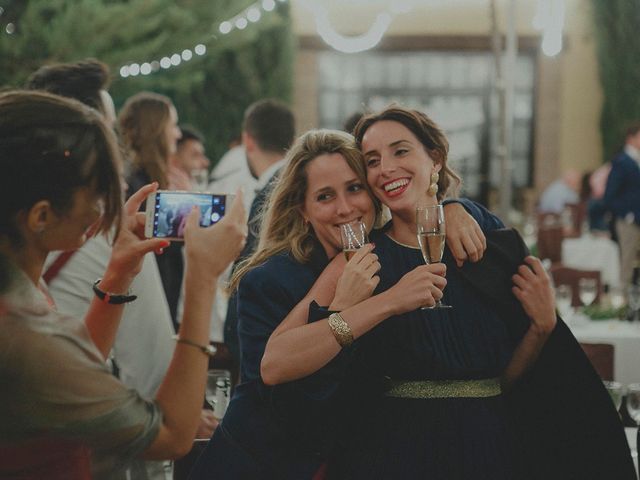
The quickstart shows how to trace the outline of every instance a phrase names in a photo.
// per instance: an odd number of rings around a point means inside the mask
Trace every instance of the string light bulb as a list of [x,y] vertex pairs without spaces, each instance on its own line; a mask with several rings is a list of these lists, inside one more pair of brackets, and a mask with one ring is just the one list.
[[[200,56],[206,55],[207,48],[205,44],[201,43],[196,45],[191,49],[185,49],[180,52],[165,56],[158,60],[140,63],[133,63],[121,66],[119,72],[121,77],[125,78],[141,74],[146,75],[156,72],[162,69],[166,70],[179,65],[183,62],[188,62],[193,58],[193,54]],[[243,30],[248,27],[250,23],[257,23],[263,16],[263,12],[272,12],[276,7],[276,2],[273,0],[259,0],[254,3],[235,16],[222,22],[218,26],[218,31],[223,35],[230,34],[234,29]],[[277,0],[282,4],[288,0]]]

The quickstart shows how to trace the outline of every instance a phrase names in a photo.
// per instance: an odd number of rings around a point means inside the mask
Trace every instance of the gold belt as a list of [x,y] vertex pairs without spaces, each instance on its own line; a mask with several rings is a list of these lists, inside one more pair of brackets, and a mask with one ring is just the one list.
[[499,378],[489,378],[491,379],[467,380],[439,380],[417,381],[393,381],[392,388],[385,393],[386,396],[404,398],[424,399],[437,398],[481,398],[501,395],[501,388]]

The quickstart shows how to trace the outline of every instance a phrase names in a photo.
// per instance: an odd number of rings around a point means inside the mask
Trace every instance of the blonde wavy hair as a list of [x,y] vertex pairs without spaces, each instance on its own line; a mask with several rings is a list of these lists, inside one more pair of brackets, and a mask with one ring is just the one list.
[[290,252],[298,262],[305,263],[309,261],[316,241],[316,237],[311,225],[305,222],[302,214],[308,185],[306,168],[312,160],[324,154],[340,154],[359,178],[373,203],[378,217],[380,210],[380,202],[375,198],[366,181],[366,172],[362,155],[352,135],[341,131],[323,130],[310,130],[298,138],[286,155],[286,165],[270,197],[268,204],[263,212],[259,241],[256,251],[236,268],[230,282],[229,291],[235,290],[243,276],[273,256],[283,252]]
[[141,92],[127,99],[119,116],[119,127],[129,157],[133,165],[147,173],[151,181],[157,181],[161,189],[167,188],[168,184],[167,173],[170,150],[165,133],[173,105],[170,99],[162,95],[150,92]]

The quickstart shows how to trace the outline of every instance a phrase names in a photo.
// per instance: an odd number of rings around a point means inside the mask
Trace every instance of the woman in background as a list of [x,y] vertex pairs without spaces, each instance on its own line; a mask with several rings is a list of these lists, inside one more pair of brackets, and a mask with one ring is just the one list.
[[[118,117],[119,129],[131,166],[127,179],[130,194],[151,182],[157,182],[161,190],[173,190],[178,189],[175,183],[171,181],[171,167],[169,163],[170,156],[176,152],[177,142],[181,135],[178,125],[178,117],[176,109],[168,97],[150,92],[141,92],[129,98],[125,103]],[[155,255],[175,330],[178,330],[178,307],[183,277],[184,266],[182,250],[182,245],[175,243],[164,249],[163,255]]]

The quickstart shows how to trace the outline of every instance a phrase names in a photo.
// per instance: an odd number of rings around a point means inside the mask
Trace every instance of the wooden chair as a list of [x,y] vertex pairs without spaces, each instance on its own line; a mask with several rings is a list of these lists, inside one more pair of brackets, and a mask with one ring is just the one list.
[[595,270],[581,270],[568,267],[561,264],[556,264],[551,266],[551,274],[555,285],[569,285],[572,291],[572,306],[577,307],[582,306],[579,294],[579,281],[583,278],[590,278],[596,280],[597,288],[597,293],[594,301],[595,303],[599,302],[603,290],[600,272]]
[[580,236],[582,231],[582,226],[586,220],[587,212],[586,202],[579,203],[571,203],[565,204],[565,209],[568,209],[571,213],[572,226],[571,227],[571,232],[565,231],[565,237],[575,238]]
[[594,368],[601,378],[604,380],[612,381],[614,378],[614,345],[601,343],[580,343],[580,345],[592,364]]
[[538,255],[540,259],[548,259],[553,263],[557,263],[561,262],[562,246],[562,241],[564,237],[563,228],[561,225],[557,225],[545,227],[541,224],[538,225],[537,242]]

